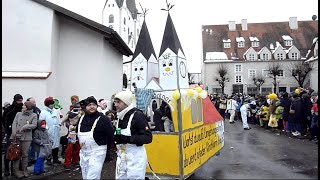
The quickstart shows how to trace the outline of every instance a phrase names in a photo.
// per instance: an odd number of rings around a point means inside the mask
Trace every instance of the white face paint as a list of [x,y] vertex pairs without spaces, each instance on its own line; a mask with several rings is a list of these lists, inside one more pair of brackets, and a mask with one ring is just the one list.
[[145,75],[146,73],[143,61],[142,59],[139,59],[133,63],[133,78],[134,76],[133,80],[135,81],[138,81],[145,80]]
[[161,72],[163,76],[172,76],[174,72],[174,62],[173,58],[169,58],[167,59],[163,59],[161,63],[162,68]]
[[147,62],[144,58],[139,55],[132,63],[132,83],[135,83],[136,87],[141,88],[142,88],[146,85],[147,71]]

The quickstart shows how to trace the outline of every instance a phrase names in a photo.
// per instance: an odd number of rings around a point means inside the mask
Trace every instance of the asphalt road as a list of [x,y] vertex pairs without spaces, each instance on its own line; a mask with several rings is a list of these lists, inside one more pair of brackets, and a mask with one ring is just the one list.
[[[212,158],[192,175],[189,179],[318,179],[318,144],[307,139],[299,139],[283,134],[278,135],[270,130],[266,130],[257,125],[249,125],[252,129],[248,131],[242,129],[242,123],[238,121],[234,124],[229,124],[227,119],[225,122],[225,145],[221,151],[220,155]],[[74,168],[70,171],[63,171],[62,165],[58,165],[63,172],[54,175],[50,175],[45,177],[41,176],[33,176],[29,179],[82,179],[80,168]],[[106,162],[103,167],[101,179],[114,179],[115,169],[115,153],[114,160],[110,162]],[[47,168],[48,171],[55,169],[53,168]]]
[[249,130],[243,130],[242,123],[238,121],[234,124],[230,124],[226,119],[225,124],[225,145],[221,151],[220,156],[216,156],[212,158],[204,165],[193,174],[192,179],[276,179],[318,179],[318,144],[305,138],[306,139],[298,139],[291,136],[288,136],[283,133],[278,135],[270,130],[266,130],[257,125],[248,125],[253,129]]

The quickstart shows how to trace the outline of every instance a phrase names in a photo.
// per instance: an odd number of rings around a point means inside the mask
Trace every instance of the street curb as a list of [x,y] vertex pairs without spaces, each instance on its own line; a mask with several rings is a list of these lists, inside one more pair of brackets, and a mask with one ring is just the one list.
[[67,172],[67,170],[62,169],[60,170],[55,171],[57,172],[51,173],[50,172],[39,175],[35,175],[33,174],[34,175],[27,177],[29,178],[24,178],[27,179],[48,179],[48,177],[57,175],[64,172]]

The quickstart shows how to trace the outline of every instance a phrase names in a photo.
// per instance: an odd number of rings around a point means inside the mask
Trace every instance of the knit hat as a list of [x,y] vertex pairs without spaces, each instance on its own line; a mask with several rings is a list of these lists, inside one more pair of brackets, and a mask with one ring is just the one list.
[[44,101],[45,106],[53,105],[54,103],[53,97],[49,96],[50,97],[47,97]]
[[18,94],[15,94],[13,99],[15,100],[13,101],[23,100],[23,99],[22,95]]
[[44,120],[43,119],[40,123],[40,128],[42,125],[46,125],[46,121]]
[[35,108],[35,104],[31,103],[33,102],[27,101],[23,104],[26,106],[27,110],[33,110]]
[[93,103],[97,105],[98,105],[97,100],[92,96],[88,97],[85,101],[85,106],[86,106],[91,103]]
[[312,96],[316,96],[319,95],[315,92],[312,92],[311,95]]
[[132,103],[133,99],[133,95],[131,91],[122,91],[120,92],[115,95],[115,99],[119,99],[120,100],[126,104],[128,106]]

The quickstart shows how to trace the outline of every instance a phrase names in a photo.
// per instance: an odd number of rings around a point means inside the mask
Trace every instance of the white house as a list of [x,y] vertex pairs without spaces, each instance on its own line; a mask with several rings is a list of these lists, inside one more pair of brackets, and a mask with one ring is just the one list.
[[14,94],[19,93],[23,95],[24,99],[31,97],[35,97],[39,109],[44,107],[43,101],[46,97],[51,96],[58,99],[63,107],[63,114],[67,111],[70,104],[70,96],[77,95],[82,99],[92,95],[98,99],[101,98],[110,99],[113,94],[122,90],[122,55],[131,56],[133,53],[126,44],[115,31],[102,25],[47,1],[41,0],[4,0],[2,5],[3,17],[2,38],[3,36],[2,47],[2,102],[11,102]]

